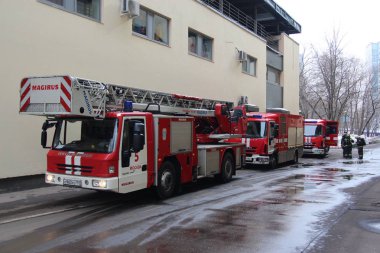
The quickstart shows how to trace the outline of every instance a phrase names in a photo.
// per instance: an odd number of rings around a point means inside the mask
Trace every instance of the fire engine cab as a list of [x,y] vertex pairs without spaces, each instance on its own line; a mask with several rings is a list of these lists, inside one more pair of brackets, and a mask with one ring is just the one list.
[[330,146],[338,146],[338,138],[339,122],[330,120],[322,119],[305,119],[304,142],[304,155],[308,154],[317,155],[324,157],[329,153]]
[[281,108],[269,108],[266,113],[255,112],[253,113],[247,113],[247,125],[246,134],[244,138],[233,139],[233,141],[245,143],[246,147],[246,165],[268,165],[272,168],[276,168],[278,164],[290,161],[297,163],[299,157],[303,155],[303,116],[290,114],[288,110]]
[[[21,81],[20,99],[20,114],[47,116],[42,128],[41,145],[50,149],[47,155],[46,183],[64,186],[127,193],[147,188],[155,187],[160,198],[166,198],[172,196],[182,183],[194,182],[203,177],[214,176],[222,182],[228,182],[235,173],[245,162],[245,146],[237,143],[220,143],[221,139],[230,138],[241,129],[242,120],[235,122],[229,122],[229,111],[232,103],[164,93],[120,86],[68,76],[27,77]],[[54,128],[54,135],[50,147],[47,147],[47,131]]]

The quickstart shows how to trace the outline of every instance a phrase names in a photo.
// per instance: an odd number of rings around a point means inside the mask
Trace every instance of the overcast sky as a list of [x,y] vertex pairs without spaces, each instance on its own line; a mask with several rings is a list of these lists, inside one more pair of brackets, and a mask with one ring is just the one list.
[[330,36],[335,28],[340,31],[340,33],[343,38],[345,52],[362,59],[366,58],[366,46],[371,42],[380,42],[380,0],[362,0],[358,1],[342,0],[275,0],[286,12],[302,26],[302,33],[298,35],[292,35],[293,38],[300,43],[302,47],[307,47],[311,44],[319,48],[325,47],[325,40],[326,36]]

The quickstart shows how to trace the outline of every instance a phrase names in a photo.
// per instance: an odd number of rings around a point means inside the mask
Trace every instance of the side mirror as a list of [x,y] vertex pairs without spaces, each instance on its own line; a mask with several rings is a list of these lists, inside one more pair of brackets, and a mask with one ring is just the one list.
[[47,120],[43,123],[41,135],[41,146],[44,148],[51,148],[46,146],[47,142],[47,129],[54,127],[56,124],[56,122]]
[[275,124],[274,129],[274,136],[276,139],[279,135],[279,125],[277,124]]
[[46,148],[47,138],[47,131],[45,130],[44,129],[41,133],[41,146],[44,148]]
[[137,152],[136,153],[140,151],[144,148],[145,143],[144,128],[144,124],[140,123],[136,123],[134,124],[133,135],[133,143],[132,148],[133,152]]

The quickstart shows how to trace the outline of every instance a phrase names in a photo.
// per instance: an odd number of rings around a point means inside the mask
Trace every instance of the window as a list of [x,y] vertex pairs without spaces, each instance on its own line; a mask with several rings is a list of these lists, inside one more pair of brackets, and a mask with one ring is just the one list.
[[318,125],[305,125],[304,130],[304,135],[309,137],[318,136],[322,135],[322,126]]
[[47,3],[53,6],[58,6],[56,7],[62,8],[70,12],[76,13],[96,20],[100,21],[100,12],[101,0],[41,0],[41,2]]
[[151,40],[159,42],[168,45],[169,43],[169,19],[147,10],[141,8],[139,16],[133,19],[133,32],[144,36]]
[[87,152],[104,153],[111,153],[115,147],[117,136],[117,119],[106,119],[101,121],[93,119],[74,119],[64,119],[58,120],[53,143],[53,149],[65,151]]
[[249,138],[262,138],[266,137],[267,133],[267,127],[266,122],[254,121],[249,121],[247,124],[247,129],[246,133]]
[[248,55],[247,57],[247,61],[243,61],[242,66],[242,71],[247,74],[254,76],[256,76],[256,59]]
[[277,70],[277,69],[267,66],[267,82],[271,84],[275,84],[280,85],[280,77],[281,71]]
[[212,60],[212,55],[213,39],[199,33],[192,30],[188,30],[188,49],[189,53],[194,54],[203,58],[207,59]]
[[281,135],[285,135],[287,134],[286,121],[286,117],[282,116],[280,118],[280,129]]

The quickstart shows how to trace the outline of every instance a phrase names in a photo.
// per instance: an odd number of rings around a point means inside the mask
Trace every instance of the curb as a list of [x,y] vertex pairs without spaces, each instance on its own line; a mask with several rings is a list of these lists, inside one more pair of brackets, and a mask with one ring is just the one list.
[[36,175],[26,176],[1,179],[0,180],[0,194],[12,192],[22,191],[27,190],[46,187],[50,187],[51,185],[45,183],[45,174],[40,174]]

